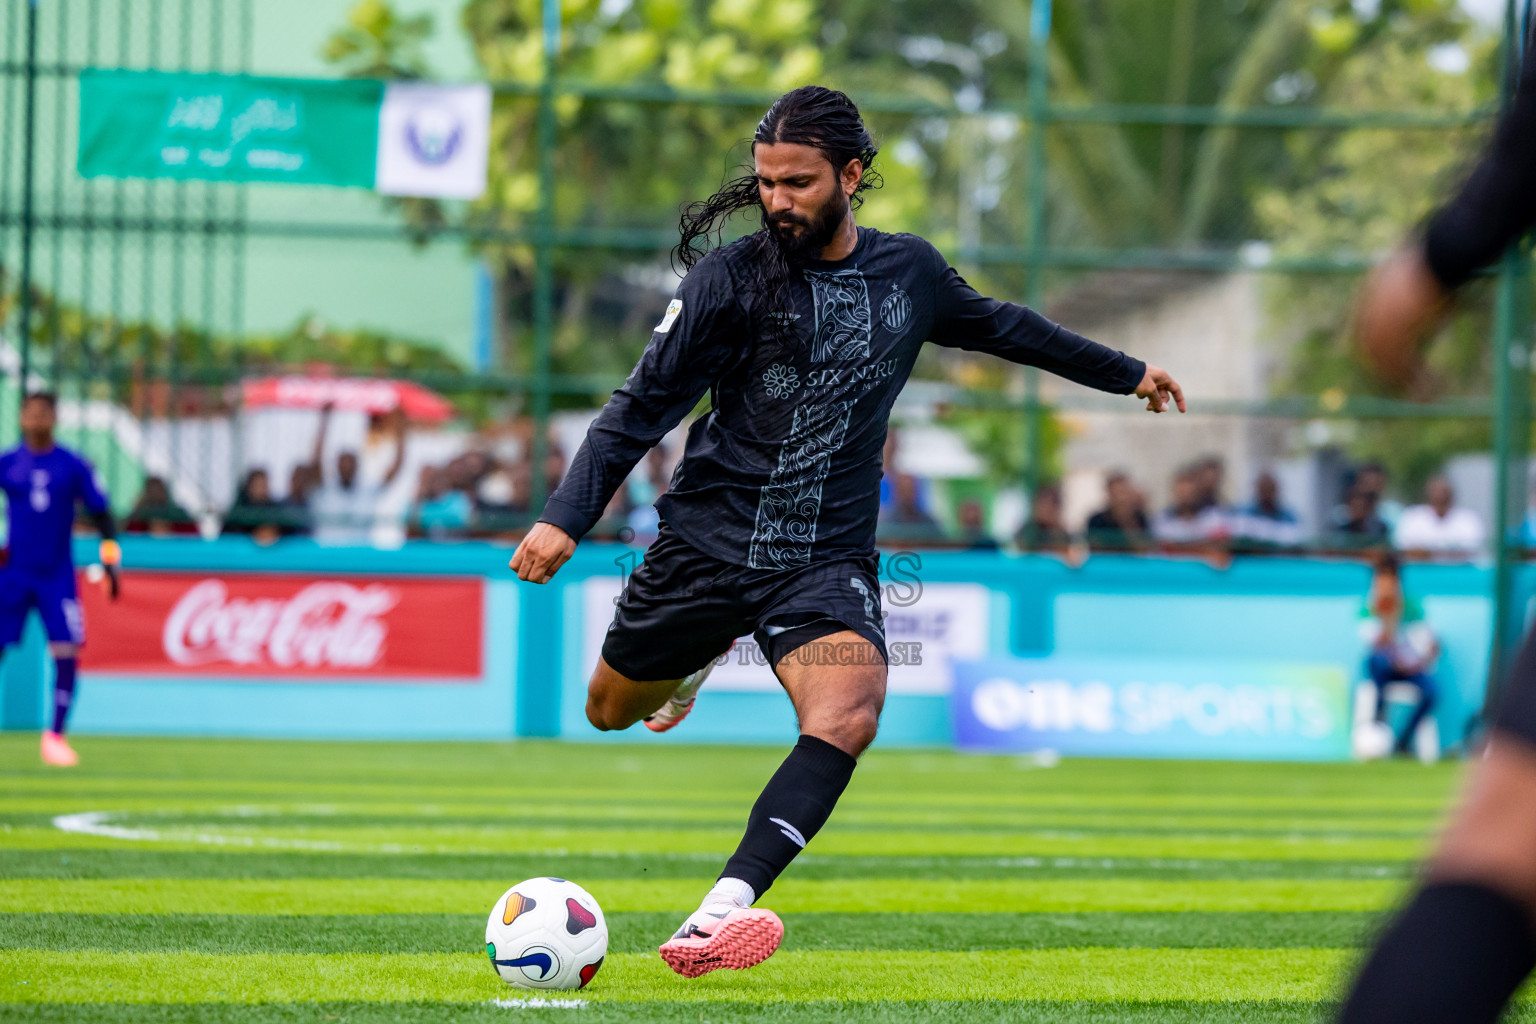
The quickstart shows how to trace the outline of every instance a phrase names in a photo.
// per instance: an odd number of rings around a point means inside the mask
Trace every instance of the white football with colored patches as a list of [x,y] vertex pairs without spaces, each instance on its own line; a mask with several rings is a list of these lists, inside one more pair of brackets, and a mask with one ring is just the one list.
[[581,886],[562,879],[545,877],[529,879],[512,887],[496,901],[486,925],[486,950],[494,969],[506,984],[517,988],[567,990],[585,988],[600,967],[607,951],[608,931],[602,911],[596,900]]

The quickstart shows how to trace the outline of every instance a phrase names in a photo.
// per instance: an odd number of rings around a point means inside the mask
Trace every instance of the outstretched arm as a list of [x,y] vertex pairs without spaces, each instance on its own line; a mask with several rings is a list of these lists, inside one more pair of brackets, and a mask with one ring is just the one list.
[[316,435],[313,449],[310,464],[316,472],[321,472],[323,454],[330,421],[334,408],[334,403],[328,402],[320,408],[320,423]]
[[1381,379],[1398,389],[1408,386],[1420,370],[1420,346],[1447,313],[1452,293],[1536,224],[1536,58],[1526,57],[1513,103],[1501,120],[1485,153],[1456,196],[1430,219],[1422,235],[1412,240],[1369,276],[1356,304],[1354,329],[1362,353]]
[[392,415],[392,430],[395,449],[393,460],[383,478],[383,484],[386,488],[392,484],[400,472],[404,462],[406,443],[406,421],[403,411],[397,410]]
[[1167,371],[1076,334],[1025,306],[982,296],[935,252],[939,265],[934,298],[934,324],[931,340],[941,345],[992,354],[1019,364],[1038,367],[1077,383],[1103,391],[1147,398],[1149,411],[1160,412],[1172,402],[1183,412],[1185,407],[1182,391]]
[[638,364],[591,425],[561,484],[549,498],[539,520],[520,545],[509,564],[521,579],[541,583],[548,581],[574,550],[575,544],[602,516],[603,510],[640,458],[676,426],[742,351],[740,339],[745,337],[745,321],[727,273],[717,258],[702,261],[683,282],[664,319],[658,325]]

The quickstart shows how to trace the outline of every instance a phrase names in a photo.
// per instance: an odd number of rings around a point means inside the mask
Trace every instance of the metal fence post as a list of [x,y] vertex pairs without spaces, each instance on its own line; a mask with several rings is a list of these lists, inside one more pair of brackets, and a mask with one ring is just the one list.
[[1494,329],[1494,363],[1496,411],[1494,422],[1495,498],[1493,537],[1495,563],[1492,626],[1486,706],[1494,704],[1524,629],[1524,608],[1517,588],[1516,569],[1522,544],[1518,536],[1524,515],[1529,440],[1531,263],[1521,250],[1512,249],[1502,261],[1497,288]]
[[[1495,409],[1494,424],[1495,493],[1493,610],[1485,709],[1495,703],[1524,628],[1524,608],[1517,588],[1516,565],[1522,544],[1513,534],[1521,528],[1525,503],[1530,424],[1531,264],[1523,244],[1518,243],[1507,251],[1499,267],[1493,332]],[[1506,105],[1510,102],[1524,52],[1524,31],[1529,28],[1530,0],[1510,0],[1506,7],[1505,70],[1503,96]]]
[[21,224],[21,257],[19,309],[20,353],[19,378],[19,395],[24,396],[28,390],[31,354],[32,286],[34,228],[35,120],[37,65],[38,0],[29,0],[27,15],[27,37],[25,67],[25,103],[23,134],[23,170]]
[[[553,339],[555,215],[555,149],[557,138],[555,87],[561,29],[561,0],[543,0],[543,74],[540,86],[537,124],[540,201],[535,232],[535,277],[533,301],[534,351],[532,390],[534,431],[531,446],[529,520],[541,511],[547,491],[544,473],[551,402],[550,362]],[[556,609],[561,593],[545,588],[526,588],[520,592],[519,633],[521,669],[515,677],[516,734],[524,736],[556,736],[559,732],[558,688],[549,676],[561,643]]]
[[[1045,264],[1047,191],[1045,178],[1047,173],[1046,133],[1049,117],[1049,46],[1053,0],[1033,0],[1030,11],[1029,103],[1030,133],[1028,202],[1030,210],[1025,305],[1038,309],[1043,296],[1043,273]],[[1041,480],[1044,416],[1040,404],[1040,373],[1036,367],[1026,367],[1024,373],[1027,435],[1024,480],[1027,500],[1031,505]],[[1026,525],[1032,515],[1032,510],[1026,512]]]
[[534,352],[532,389],[534,430],[530,454],[530,519],[541,510],[547,495],[544,467],[548,451],[548,428],[551,405],[550,368],[554,326],[555,150],[557,143],[557,114],[555,108],[555,93],[561,30],[561,0],[543,0],[543,71],[538,99],[537,136],[538,172],[540,197],[535,232],[535,277],[533,301]]

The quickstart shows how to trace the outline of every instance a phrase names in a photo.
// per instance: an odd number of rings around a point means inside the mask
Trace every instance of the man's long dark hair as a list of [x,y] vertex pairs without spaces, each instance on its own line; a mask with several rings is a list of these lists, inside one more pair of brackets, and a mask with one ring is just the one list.
[[[882,184],[880,176],[872,168],[878,149],[854,104],[845,93],[819,86],[804,86],[782,96],[771,105],[754,132],[753,144],[797,143],[818,148],[838,173],[853,159],[861,161],[864,172],[849,201],[849,209],[856,209],[863,202],[863,193]],[[757,208],[762,219],[761,227],[750,236],[767,309],[785,308],[790,271],[789,262],[761,204],[756,175],[750,174],[729,181],[708,199],[691,203],[684,208],[680,223],[680,242],[673,254],[686,270],[691,270],[713,245],[718,244],[726,222],[737,212]]]

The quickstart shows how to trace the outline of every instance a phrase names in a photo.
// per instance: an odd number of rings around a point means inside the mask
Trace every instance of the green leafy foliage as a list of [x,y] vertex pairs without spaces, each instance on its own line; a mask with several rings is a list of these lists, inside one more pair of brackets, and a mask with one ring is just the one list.
[[[1435,130],[1355,129],[1328,133],[1297,133],[1288,141],[1287,158],[1294,169],[1290,177],[1256,193],[1253,206],[1263,233],[1274,240],[1276,253],[1290,256],[1352,252],[1384,252],[1399,244],[1447,192],[1478,147],[1479,129]],[[1427,55],[1441,40],[1438,32],[1411,26],[1383,36],[1342,64],[1325,98],[1332,105],[1449,111],[1473,109],[1494,100],[1493,84],[1498,55],[1492,41],[1466,40],[1473,66],[1458,74],[1434,69]],[[1356,356],[1348,328],[1356,279],[1320,274],[1271,279],[1267,291],[1268,316],[1288,353],[1286,372],[1276,385],[1283,393],[1382,396],[1387,392]],[[1328,443],[1343,443],[1354,456],[1382,461],[1411,493],[1453,453],[1489,449],[1492,425],[1484,419],[1409,419],[1363,421],[1331,435]],[[1428,376],[1416,399],[1428,400],[1489,394],[1492,381],[1488,288],[1471,288],[1463,308],[1427,351]]]
[[[314,316],[301,317],[288,331],[237,336],[210,332],[201,325],[185,324],[170,329],[147,321],[127,321],[96,315],[41,288],[33,288],[31,340],[34,366],[52,380],[90,384],[100,397],[111,397],[139,409],[144,387],[179,390],[188,398],[199,385],[216,387],[250,374],[297,370],[420,377],[440,374],[451,382],[462,379],[466,369],[438,345],[367,329],[341,329]],[[474,391],[454,396],[460,410],[478,420],[489,414],[490,395]],[[0,277],[0,323],[12,317],[19,297]],[[209,403],[205,397],[191,399],[203,407]]]
[[338,65],[349,77],[416,78],[426,74],[427,63],[421,46],[432,33],[432,16],[428,14],[401,18],[385,0],[361,0],[349,11],[345,26],[333,33],[322,47],[321,55],[327,61]]

